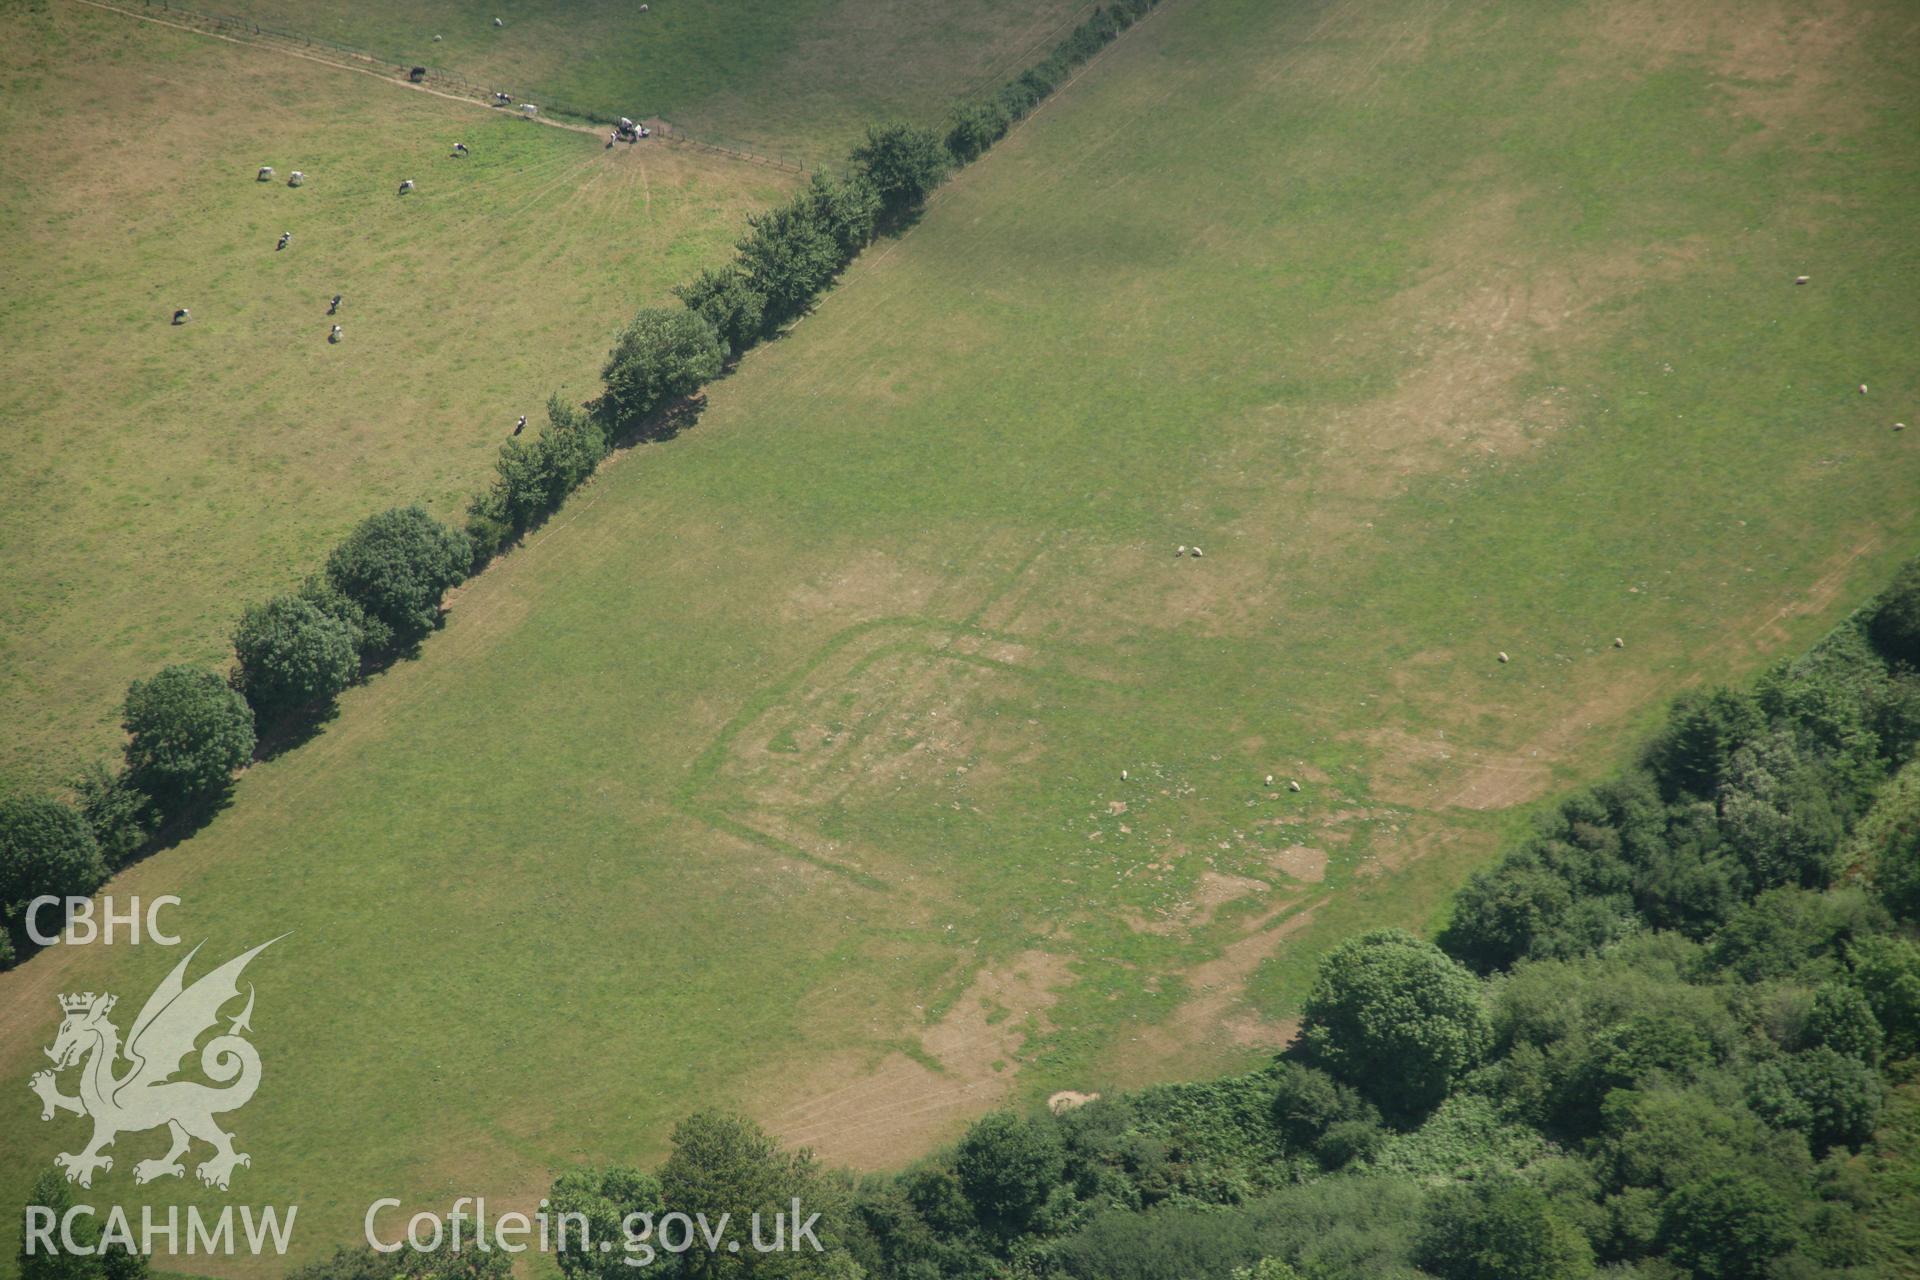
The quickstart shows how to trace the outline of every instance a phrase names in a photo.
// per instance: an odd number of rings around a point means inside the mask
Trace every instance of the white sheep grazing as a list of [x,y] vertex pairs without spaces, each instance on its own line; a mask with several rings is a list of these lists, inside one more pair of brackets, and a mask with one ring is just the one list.
[[497,17],[493,19],[494,27],[499,28],[504,26],[503,20]]
[[1191,555],[1195,558],[1200,558],[1204,555],[1202,549],[1198,546],[1194,546],[1191,550]]
[[399,187],[398,194],[402,195],[415,189],[415,182],[411,179],[403,180]]
[[1624,639],[1620,637],[1615,637],[1613,641],[1613,647],[1617,649],[1624,649],[1625,645]]
[[1858,390],[1861,395],[1865,395],[1868,394],[1868,388],[1867,384],[1863,383],[1859,385]]
[[1498,661],[1503,664],[1507,664],[1510,660],[1509,656],[1506,652],[1502,651],[1497,654]]
[[1290,792],[1299,793],[1302,789],[1297,780],[1290,780],[1288,784]]
[[274,169],[270,166],[261,166],[258,171],[257,177],[257,181],[266,181],[271,179],[274,175]]
[[1183,558],[1187,555],[1188,548],[1183,544],[1177,547],[1176,554],[1176,558]]
[[1122,769],[1120,775],[1122,781],[1124,782],[1129,780],[1129,771],[1125,769]]
[[289,187],[300,187],[304,182],[305,174],[301,171],[293,171],[290,175],[288,182]]
[[1793,283],[1796,285],[1804,285],[1810,282],[1810,277],[1807,275],[1800,275],[1795,278]]
[[1270,774],[1265,776],[1264,781],[1264,785],[1268,788],[1274,787],[1275,779],[1273,775]]

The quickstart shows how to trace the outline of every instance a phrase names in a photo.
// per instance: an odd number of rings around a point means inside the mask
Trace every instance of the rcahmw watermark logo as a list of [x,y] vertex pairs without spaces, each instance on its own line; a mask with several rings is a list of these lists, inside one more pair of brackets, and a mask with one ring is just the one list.
[[[132,1166],[135,1184],[185,1175],[183,1160],[196,1140],[212,1146],[212,1155],[194,1167],[201,1183],[225,1191],[237,1167],[252,1163],[214,1117],[237,1111],[253,1097],[262,1075],[259,1054],[242,1033],[249,1031],[255,996],[249,984],[244,1008],[199,1051],[199,1071],[214,1084],[175,1077],[202,1034],[218,1025],[222,1008],[240,996],[239,979],[246,966],[277,938],[246,951],[187,986],[184,978],[198,946],[170,972],[145,1002],[123,1041],[110,1016],[118,1000],[113,994],[87,992],[59,996],[64,1017],[52,1046],[44,1050],[55,1066],[32,1075],[28,1086],[41,1098],[43,1122],[64,1111],[93,1120],[93,1135],[80,1151],[56,1154],[54,1162],[70,1182],[90,1188],[96,1171],[112,1171],[114,1160],[104,1153],[119,1135],[166,1127],[171,1145],[161,1157],[140,1160]],[[79,1067],[76,1095],[60,1092],[58,1074]]]

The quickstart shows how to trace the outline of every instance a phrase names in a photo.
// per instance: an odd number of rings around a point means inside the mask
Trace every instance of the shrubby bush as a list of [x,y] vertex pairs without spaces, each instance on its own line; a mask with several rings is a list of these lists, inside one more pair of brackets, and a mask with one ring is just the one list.
[[1852,986],[1836,980],[1821,984],[1815,993],[1796,1048],[1826,1047],[1874,1066],[1879,1064],[1885,1042],[1885,1033],[1865,995]]
[[309,598],[336,617],[346,614],[348,603],[363,616],[362,633],[367,651],[377,654],[406,651],[441,623],[440,607],[445,591],[463,581],[473,561],[472,544],[467,535],[438,522],[420,506],[394,508],[363,520],[329,556],[325,572],[329,588],[310,592]]
[[352,1248],[337,1246],[331,1256],[287,1271],[285,1280],[511,1280],[513,1273],[511,1256],[498,1249],[480,1250],[469,1235],[463,1236],[462,1249],[452,1248],[451,1232],[442,1226],[440,1247],[430,1250],[416,1250],[410,1245],[393,1254],[380,1253],[367,1244]]
[[556,394],[550,397],[546,407],[547,421],[537,442],[545,456],[548,509],[558,507],[565,497],[589,478],[610,450],[610,441],[604,426],[587,410],[566,401]]
[[954,1163],[960,1184],[978,1222],[1005,1238],[1020,1234],[1025,1229],[1053,1191],[1064,1169],[1065,1153],[1051,1124],[1023,1119],[1012,1112],[1002,1111],[989,1114],[972,1125],[959,1144]]
[[1874,604],[1869,615],[1867,630],[1874,646],[1887,661],[1911,668],[1920,668],[1920,558],[1905,566]]
[[125,750],[130,781],[170,816],[227,790],[234,772],[250,759],[255,743],[253,715],[244,698],[215,673],[186,665],[167,666],[149,680],[133,682],[125,699],[123,726],[129,738]]
[[1920,814],[1916,814],[1889,832],[1874,854],[1871,867],[1873,883],[1884,905],[1896,916],[1911,923],[1920,924]]
[[1414,1256],[1420,1267],[1443,1280],[1572,1280],[1593,1274],[1594,1262],[1590,1242],[1558,1215],[1541,1190],[1512,1178],[1498,1178],[1476,1183],[1442,1188],[1429,1199],[1422,1211]]
[[68,1224],[76,1244],[88,1252],[37,1249],[29,1254],[24,1238],[15,1256],[18,1280],[147,1280],[151,1272],[149,1260],[119,1240],[103,1243],[101,1229],[92,1213],[77,1215],[68,1222],[66,1215],[74,1205],[73,1188],[57,1170],[48,1169],[36,1177],[25,1204],[50,1209],[56,1220]]
[[1771,1263],[1791,1250],[1798,1241],[1787,1201],[1759,1177],[1721,1170],[1681,1186],[1668,1199],[1659,1230],[1672,1261],[1704,1280],[1737,1280],[1765,1274]]
[[[844,1234],[850,1221],[845,1184],[824,1174],[808,1151],[788,1153],[753,1122],[730,1112],[707,1110],[686,1117],[672,1130],[670,1154],[658,1171],[658,1197],[666,1212],[696,1217],[703,1213],[712,1224],[729,1214],[735,1230],[743,1230],[754,1214],[770,1225],[776,1213],[791,1213],[796,1198],[807,1212],[822,1215],[815,1233],[825,1252],[804,1251],[765,1256],[762,1263],[778,1263],[782,1277],[856,1280],[844,1267],[848,1255]],[[737,1259],[696,1249],[680,1257],[679,1274],[692,1277],[729,1277],[747,1274]],[[603,1196],[645,1198],[653,1194],[653,1187],[627,1178],[611,1189],[603,1178],[600,1190]]]
[[918,208],[942,179],[951,160],[938,134],[931,129],[900,122],[870,126],[863,141],[854,148],[850,156],[853,167],[876,191],[883,217],[894,221]]
[[1006,109],[997,99],[962,106],[954,112],[944,139],[945,149],[957,164],[965,164],[975,159],[1006,134],[1012,122]]
[[311,604],[323,614],[345,627],[356,651],[365,658],[384,654],[392,650],[394,638],[390,629],[383,623],[371,617],[359,602],[348,597],[323,571],[305,578],[297,592],[300,598]]
[[1310,1056],[1332,1073],[1350,1082],[1386,1113],[1416,1115],[1438,1104],[1453,1083],[1479,1062],[1490,1041],[1490,1026],[1473,976],[1433,945],[1397,929],[1371,931],[1340,944],[1324,959],[1303,1010],[1301,1040]]
[[762,331],[769,332],[804,313],[845,262],[830,228],[824,221],[814,201],[806,193],[749,220],[750,232],[738,245],[738,262],[752,291],[763,300]]
[[580,1170],[564,1173],[555,1179],[550,1194],[550,1211],[557,1222],[562,1214],[580,1214],[588,1225],[583,1236],[576,1230],[554,1257],[562,1273],[571,1280],[610,1280],[631,1275],[633,1269],[622,1250],[600,1251],[597,1246],[600,1241],[622,1242],[626,1234],[624,1225],[631,1214],[647,1214],[656,1222],[665,1210],[660,1181],[652,1175],[633,1168],[616,1166],[601,1170]]
[[1906,937],[1873,934],[1851,939],[1846,949],[1850,970],[1848,981],[1864,996],[1882,1028],[1888,1054],[1901,1057],[1920,1053],[1920,946]]
[[230,681],[251,706],[258,721],[268,724],[301,711],[325,707],[350,684],[359,669],[359,654],[351,626],[299,595],[281,595],[246,610],[233,636],[236,663]]
[[1855,938],[1878,929],[1885,917],[1864,892],[1851,888],[1825,892],[1786,887],[1766,891],[1736,910],[1713,941],[1709,953],[1713,963],[1752,983],[1799,974],[1838,974],[1848,944]]
[[1323,1071],[1297,1063],[1281,1063],[1276,1072],[1272,1111],[1274,1124],[1292,1150],[1311,1150],[1331,1124],[1370,1112],[1376,1114],[1371,1105]]
[[103,762],[96,761],[85,768],[69,783],[82,816],[89,825],[108,871],[116,871],[132,862],[159,826],[151,798],[134,785],[127,771],[111,771]]
[[857,170],[836,176],[814,174],[804,198],[811,207],[813,217],[835,246],[842,267],[872,240],[883,211],[883,195],[869,177]]
[[600,404],[605,420],[617,430],[627,430],[669,402],[693,393],[720,372],[724,354],[714,328],[697,314],[684,310],[643,308],[619,335],[602,369],[605,391]]
[[[48,797],[20,795],[0,798],[0,924],[12,940],[1,959],[7,960],[31,946],[25,934],[25,913],[32,900],[43,895],[62,897],[90,895],[106,877],[107,870],[87,822],[76,808]],[[44,933],[54,932],[65,920],[59,912],[43,912],[39,926]]]
[[512,438],[504,443],[496,463],[496,477],[490,488],[470,501],[466,529],[476,566],[488,560],[512,539],[559,506],[569,493],[585,481],[611,449],[607,429],[595,416],[555,395],[550,397],[546,407],[547,421],[535,439]]
[[757,341],[764,331],[767,299],[754,285],[741,265],[736,262],[721,268],[704,270],[695,280],[675,287],[673,291],[686,307],[705,320],[712,328],[730,353],[739,353]]
[[1804,1132],[1813,1155],[1820,1156],[1836,1145],[1856,1149],[1871,1137],[1884,1104],[1885,1087],[1878,1072],[1860,1059],[1821,1045],[1802,1053],[1788,1055],[1758,1064],[1749,1085],[1748,1099],[1755,1112],[1777,1128],[1790,1128]]

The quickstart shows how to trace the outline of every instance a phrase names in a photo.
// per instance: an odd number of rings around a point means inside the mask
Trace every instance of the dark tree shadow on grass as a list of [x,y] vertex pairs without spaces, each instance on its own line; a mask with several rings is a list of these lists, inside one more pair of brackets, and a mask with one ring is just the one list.
[[217,791],[196,799],[170,814],[163,820],[146,843],[122,865],[129,866],[150,856],[170,849],[195,836],[231,805],[235,788],[232,780]]
[[[277,722],[261,728],[253,755],[253,762],[270,762],[313,739],[340,714],[336,700],[329,699],[324,705],[302,708],[283,717]],[[359,680],[364,681],[367,673],[363,670]]]
[[[650,413],[620,422],[608,422],[609,459],[637,446],[668,441],[697,425],[707,406],[706,392],[702,390],[664,405]],[[600,421],[607,422],[605,407],[600,400],[586,406]]]

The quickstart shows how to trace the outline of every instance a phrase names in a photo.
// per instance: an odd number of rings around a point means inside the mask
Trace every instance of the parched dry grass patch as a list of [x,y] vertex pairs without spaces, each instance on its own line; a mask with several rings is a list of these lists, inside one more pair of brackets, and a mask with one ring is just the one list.
[[970,1118],[1006,1100],[1015,1093],[1019,1055],[1031,1037],[1049,1028],[1047,1012],[1073,978],[1063,958],[1032,950],[979,971],[953,1005],[929,1025],[909,1025],[899,1034],[909,1048],[890,1050],[876,1062],[862,1061],[862,1050],[822,1064],[814,1078],[797,1083],[771,1080],[748,1086],[750,1095],[786,1101],[763,1105],[765,1124],[789,1144],[813,1148],[823,1159],[869,1169],[896,1165],[957,1134]]
[[1717,6],[1677,8],[1639,2],[1613,6],[1603,20],[1583,29],[1646,71],[1660,71],[1681,62],[1695,62],[1710,69],[1737,115],[1756,123],[1768,135],[1818,126],[1843,128],[1860,122],[1865,100],[1847,84],[1847,63],[1874,56],[1883,39],[1920,34],[1920,19],[1897,13],[1876,14],[1850,7],[1815,10],[1783,0],[1765,0],[1736,10]]

